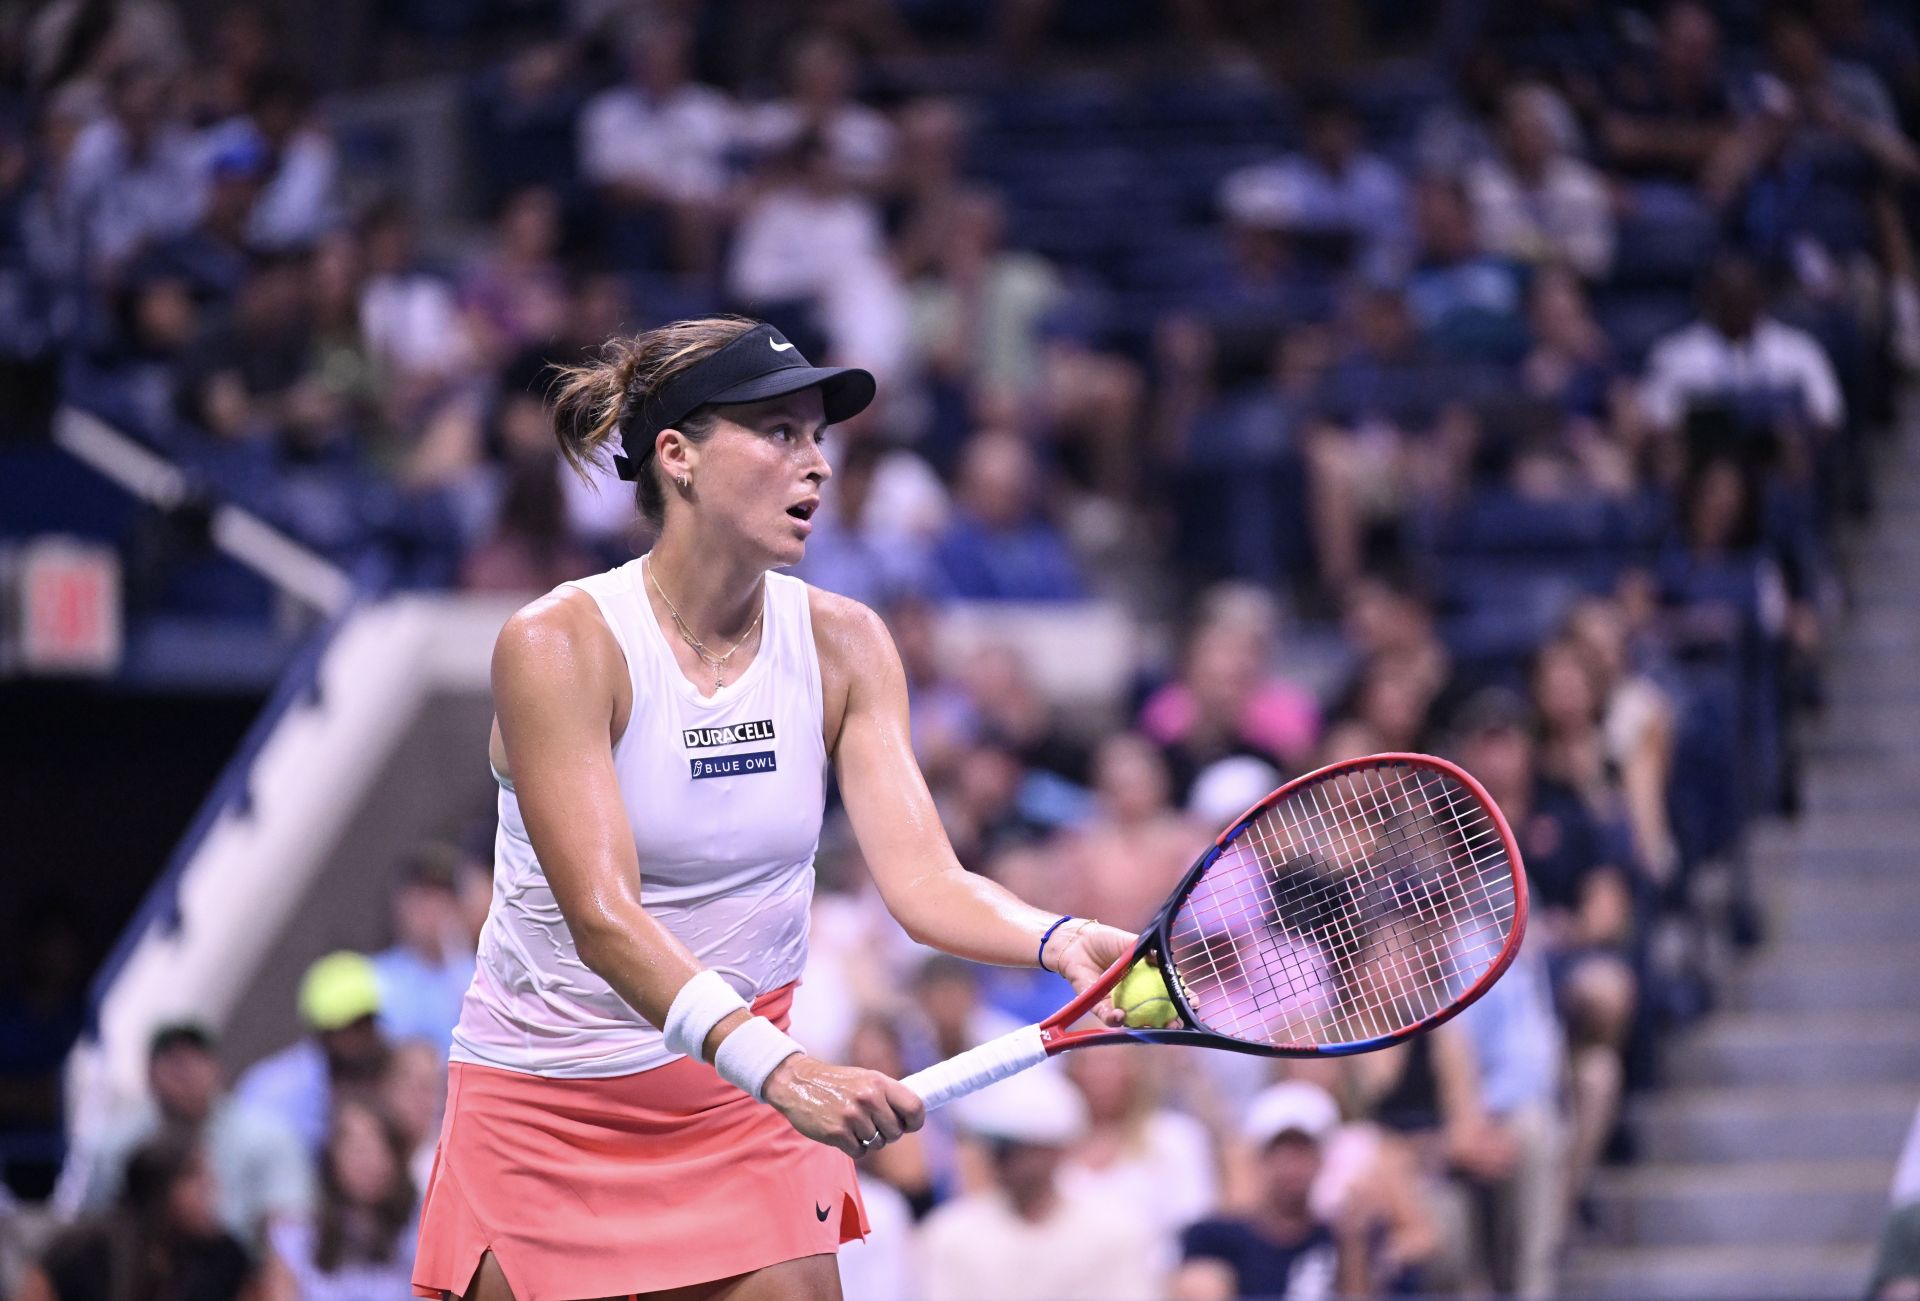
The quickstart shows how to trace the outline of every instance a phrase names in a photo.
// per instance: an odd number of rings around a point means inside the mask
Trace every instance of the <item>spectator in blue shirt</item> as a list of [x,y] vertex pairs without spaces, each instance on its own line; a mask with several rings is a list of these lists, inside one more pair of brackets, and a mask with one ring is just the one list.
[[976,435],[964,451],[959,476],[958,510],[936,549],[936,561],[955,595],[964,599],[1044,601],[1076,599],[1084,594],[1076,564],[1060,532],[1036,510],[1038,471],[1032,452],[1018,436],[1000,431]]
[[299,992],[299,1009],[309,1033],[290,1046],[256,1063],[239,1079],[234,1096],[243,1105],[273,1117],[289,1126],[317,1159],[326,1149],[330,1116],[337,1093],[369,1094],[376,1088],[388,1055],[388,1043],[379,1026],[380,984],[372,961],[362,954],[342,950],[319,959],[305,972]]
[[1381,157],[1366,150],[1364,125],[1351,105],[1336,97],[1322,96],[1307,105],[1303,152],[1241,170],[1229,179],[1225,192],[1229,196],[1254,184],[1274,185],[1291,195],[1292,225],[1299,234],[1317,239],[1328,252],[1350,256],[1355,265],[1372,274],[1389,274],[1401,266],[1405,221],[1405,185],[1396,167]]
[[897,455],[912,458],[912,453],[896,453],[875,436],[851,436],[835,458],[835,471],[821,509],[814,517],[815,529],[798,573],[810,583],[879,608],[905,594],[928,591],[933,579],[927,543],[921,536],[879,517],[883,512],[870,510],[887,458]]
[[1301,1080],[1275,1084],[1255,1098],[1248,1111],[1242,1135],[1257,1156],[1257,1202],[1248,1214],[1202,1219],[1181,1233],[1182,1264],[1174,1278],[1170,1293],[1180,1301],[1221,1301],[1236,1297],[1282,1297],[1303,1301],[1367,1294],[1365,1247],[1353,1234],[1339,1234],[1313,1210],[1311,1194],[1322,1165],[1322,1147],[1340,1126],[1337,1104],[1324,1089]]
[[1479,241],[1467,196],[1459,179],[1430,177],[1416,188],[1414,206],[1416,253],[1414,267],[1406,286],[1407,301],[1427,343],[1446,354],[1466,360],[1510,362],[1519,360],[1527,343],[1525,282],[1521,272],[1512,262],[1486,254]]
[[129,66],[115,75],[111,90],[112,114],[85,127],[74,142],[66,179],[83,218],[95,267],[112,275],[147,244],[185,232],[197,221],[205,200],[205,167],[194,138],[176,107],[175,87],[167,77],[142,66]]
[[420,1039],[433,1043],[444,1058],[475,966],[474,946],[462,918],[457,891],[458,852],[447,846],[429,846],[416,853],[405,865],[390,904],[394,944],[370,959],[379,985],[379,1021],[390,1040]]
[[1477,1075],[1480,1108],[1495,1137],[1510,1153],[1510,1165],[1502,1177],[1490,1180],[1464,1171],[1457,1172],[1481,1195],[1473,1199],[1483,1221],[1479,1227],[1493,1249],[1476,1255],[1490,1263],[1496,1288],[1524,1297],[1553,1295],[1566,1201],[1567,1139],[1560,1106],[1565,1042],[1554,1008],[1540,949],[1524,946],[1508,972],[1458,1020]]

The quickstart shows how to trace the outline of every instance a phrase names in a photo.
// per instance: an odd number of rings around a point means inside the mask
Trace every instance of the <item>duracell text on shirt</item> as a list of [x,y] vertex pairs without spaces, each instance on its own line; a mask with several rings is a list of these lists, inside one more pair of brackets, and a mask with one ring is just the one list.
[[718,747],[750,742],[764,742],[775,740],[775,729],[771,718],[726,726],[683,729],[683,741],[686,748],[697,749]]

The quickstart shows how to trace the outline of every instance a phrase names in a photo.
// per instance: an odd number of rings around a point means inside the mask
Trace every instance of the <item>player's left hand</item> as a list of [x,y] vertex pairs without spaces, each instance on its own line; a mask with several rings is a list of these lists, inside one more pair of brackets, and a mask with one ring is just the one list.
[[[1078,993],[1097,981],[1113,963],[1129,955],[1138,942],[1138,936],[1117,928],[1092,921],[1062,927],[1063,933],[1050,940],[1044,958],[1044,965],[1062,975]],[[1119,1026],[1124,1022],[1124,1013],[1107,997],[1095,1005],[1093,1014],[1106,1025]]]

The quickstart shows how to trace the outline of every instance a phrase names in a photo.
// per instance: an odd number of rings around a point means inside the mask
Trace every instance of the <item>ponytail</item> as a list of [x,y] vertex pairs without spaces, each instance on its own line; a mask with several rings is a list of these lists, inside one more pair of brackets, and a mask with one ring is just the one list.
[[[648,395],[674,377],[759,324],[740,317],[712,317],[675,322],[636,336],[612,339],[601,348],[598,358],[576,366],[556,366],[560,378],[553,389],[554,429],[562,456],[585,479],[592,464],[602,464],[618,450],[633,464],[637,508],[657,528],[665,522],[666,490],[655,464],[655,447],[628,445],[624,436],[632,427],[631,418]],[[702,408],[674,426],[696,444],[711,434],[714,419],[711,408]]]
[[[638,339],[614,338],[603,345],[596,360],[574,366],[555,366],[561,377],[553,390],[553,423],[561,453],[571,467],[584,476],[589,465],[601,461],[600,452],[616,439],[620,431],[626,397],[643,356]],[[635,455],[639,449],[630,449],[628,455]]]

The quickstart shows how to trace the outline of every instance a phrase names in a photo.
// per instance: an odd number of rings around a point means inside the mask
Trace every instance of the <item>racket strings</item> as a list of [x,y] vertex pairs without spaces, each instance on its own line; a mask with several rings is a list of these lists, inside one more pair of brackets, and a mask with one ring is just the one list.
[[1171,964],[1197,1017],[1208,1029],[1249,1042],[1279,1046],[1360,1044],[1416,1024],[1456,1001],[1496,963],[1514,922],[1513,870],[1497,820],[1462,782],[1442,770],[1392,761],[1337,772],[1297,790],[1253,819],[1224,847],[1177,912],[1171,929]]

